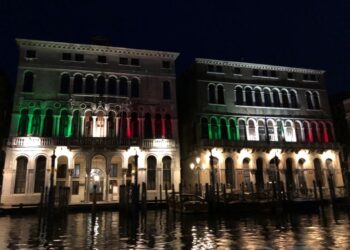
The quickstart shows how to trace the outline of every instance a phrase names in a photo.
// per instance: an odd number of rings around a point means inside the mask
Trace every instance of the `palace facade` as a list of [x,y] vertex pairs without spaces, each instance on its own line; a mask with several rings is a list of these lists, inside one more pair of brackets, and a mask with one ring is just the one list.
[[333,180],[338,191],[343,185],[343,181],[339,155],[340,147],[336,142],[327,94],[324,83],[324,71],[258,64],[197,58],[192,66],[178,82],[178,97],[180,129],[183,182],[187,184],[225,184],[228,189],[239,190],[244,184],[245,190],[263,191],[279,177],[286,187],[298,194],[309,192],[315,180],[327,192],[329,177]]
[[51,164],[54,164],[54,186],[59,187],[70,187],[70,203],[77,203],[90,201],[94,184],[97,188],[97,198],[101,201],[118,201],[118,185],[134,182],[137,177],[139,183],[146,182],[148,199],[159,196],[166,184],[169,189],[173,183],[177,187],[180,181],[180,167],[175,78],[175,60],[179,54],[169,52],[122,48],[105,46],[17,39],[19,50],[19,62],[10,133],[5,149],[6,159],[3,177],[1,204],[33,204],[39,202],[41,189],[50,185]]

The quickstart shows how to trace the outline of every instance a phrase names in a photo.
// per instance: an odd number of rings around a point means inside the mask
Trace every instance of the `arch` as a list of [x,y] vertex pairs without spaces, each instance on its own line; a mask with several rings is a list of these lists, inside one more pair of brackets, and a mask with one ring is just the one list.
[[89,185],[88,194],[89,192],[89,200],[92,200],[94,191],[94,185],[96,188],[95,187],[96,196],[96,200],[99,201],[103,200],[106,192],[105,193],[106,172],[106,166],[107,161],[105,156],[101,154],[96,154],[92,157],[91,162],[91,168],[89,178],[90,178]]
[[316,182],[318,186],[324,186],[324,177],[320,159],[316,158],[315,158],[313,162],[314,163],[315,179]]
[[212,117],[210,121],[211,125],[211,135],[212,135],[211,139],[216,140],[220,139],[219,136],[219,130],[217,120],[216,118]]
[[162,167],[163,173],[163,185],[164,189],[166,186],[168,190],[169,188],[170,190],[172,182],[171,181],[171,165],[172,161],[171,157],[167,156],[164,156],[162,160],[163,169]]
[[121,77],[119,81],[119,95],[122,96],[128,96],[128,83],[127,78],[123,77]]
[[279,159],[276,157],[275,157],[271,159],[269,163],[268,176],[269,182],[276,182],[277,180],[277,173],[278,169],[277,166],[279,162]]
[[96,118],[93,119],[96,119],[96,125],[94,137],[104,137],[105,135],[105,125],[106,127],[104,116],[105,118],[105,116],[104,112],[100,110],[96,114]]
[[290,105],[288,96],[289,94],[287,90],[285,89],[284,88],[281,92],[282,98],[282,106],[286,108],[289,108]]
[[290,93],[291,104],[291,108],[298,108],[298,104],[299,106],[298,101],[297,94],[295,90],[291,90]]
[[289,142],[295,141],[294,134],[294,130],[292,121],[288,120],[286,121],[285,122],[285,140]]
[[235,188],[235,176],[234,163],[232,158],[231,157],[227,157],[225,161],[225,181],[227,188]]
[[312,94],[314,106],[315,109],[320,109],[320,101],[318,92],[313,92]]
[[260,157],[256,159],[256,170],[255,174],[256,184],[256,189],[258,192],[262,192],[264,190],[264,186],[263,169],[263,159]]
[[243,105],[243,92],[242,87],[238,86],[235,89],[236,105]]
[[32,119],[32,125],[31,132],[32,136],[40,136],[41,120],[41,111],[38,109],[34,111]]
[[225,104],[224,91],[224,87],[222,85],[218,85],[217,88],[218,104]]
[[166,114],[165,117],[165,136],[167,139],[171,139],[173,138],[172,133],[172,122],[170,114]]
[[138,138],[139,134],[138,128],[139,130],[138,114],[135,112],[134,111],[131,115],[131,121],[130,119],[131,125],[130,123],[131,127],[131,137],[134,138]]
[[227,127],[226,120],[222,118],[221,120],[220,118],[220,125],[221,139],[226,140],[228,140],[228,129]]
[[278,141],[285,141],[285,136],[283,126],[283,124],[281,120],[279,120],[276,122],[277,130],[277,137]]
[[328,140],[328,134],[327,136],[326,126],[324,122],[318,122],[319,133],[320,137],[320,142],[326,142],[327,144]]
[[119,113],[119,124],[118,129],[119,127],[119,133],[118,133],[120,138],[127,138],[128,134],[128,129],[127,118],[127,114],[126,112],[123,112]]
[[312,138],[311,142],[319,142],[318,134],[317,129],[317,123],[315,122],[311,122],[311,130]]
[[271,94],[269,89],[265,88],[264,91],[264,103],[266,107],[270,107],[272,103],[271,100]]
[[163,136],[162,131],[163,133],[162,119],[161,114],[157,113],[155,116],[155,137],[158,138],[163,138]]
[[73,113],[72,122],[72,130],[71,128],[72,133],[72,137],[79,137],[80,133],[80,114],[79,110],[75,110]]
[[144,135],[145,139],[149,139],[153,138],[153,133],[152,122],[151,115],[150,113],[146,113],[145,115],[144,124]]
[[279,92],[277,89],[273,89],[272,92],[273,97],[274,107],[280,107],[281,105],[280,101]]
[[47,109],[49,110],[46,110],[44,121],[43,130],[43,137],[51,137],[53,134],[53,110],[51,109]]
[[108,113],[107,124],[108,128],[107,132],[107,136],[110,137],[114,137],[116,135],[115,118],[115,112],[111,111]]
[[255,105],[258,106],[262,106],[262,96],[261,92],[259,88],[255,88],[255,95],[254,93],[255,97]]
[[77,74],[74,76],[73,87],[73,93],[75,94],[79,94],[83,92],[83,79],[81,74]]
[[248,121],[248,139],[251,140],[257,140],[256,137],[256,122],[254,120],[250,119]]
[[302,194],[306,195],[308,191],[307,189],[307,185],[305,176],[304,171],[304,167],[305,159],[301,158],[298,161],[298,182],[299,186],[298,187],[301,193]]
[[93,122],[92,113],[91,111],[87,111],[86,113],[85,111],[84,124],[84,136],[87,137],[92,137],[93,135]]
[[69,93],[70,89],[70,78],[69,74],[65,73],[61,75],[60,80],[60,93],[67,94]]
[[108,82],[108,94],[111,95],[117,95],[117,80],[114,76],[110,76],[112,77],[109,77]]
[[275,123],[274,121],[269,119],[267,122],[267,132],[268,134],[267,139],[270,141],[276,141],[278,140],[276,135],[275,132]]
[[21,156],[16,159],[17,163],[16,164],[16,171],[15,182],[14,193],[16,194],[25,193],[26,182],[27,172],[27,167],[28,161],[27,157],[23,156]]
[[209,84],[208,89],[208,102],[211,103],[216,103],[215,92],[215,88],[214,84]]
[[23,84],[23,88],[22,91],[25,92],[32,92],[33,90],[34,75],[33,72],[29,71],[26,71],[24,74]]
[[237,135],[237,129],[235,120],[231,119],[229,121],[229,128],[231,139],[232,140],[237,140],[239,139]]
[[18,136],[26,136],[28,133],[28,126],[29,122],[28,109],[22,109],[17,132]]
[[303,123],[303,127],[304,141],[307,142],[312,142],[312,135],[309,125],[309,123],[305,121]]
[[171,89],[170,82],[168,81],[163,81],[163,99],[167,99],[167,100],[171,99]]
[[305,93],[306,97],[307,107],[308,109],[312,109],[314,108],[313,105],[311,94],[310,92],[307,92]]
[[253,105],[253,100],[252,89],[250,87],[246,87],[245,90],[245,97],[246,105],[250,105],[249,106]]
[[131,97],[139,97],[139,80],[137,78],[133,78],[131,81]]
[[209,137],[208,123],[208,119],[206,117],[202,117],[201,120],[201,138],[204,139],[208,139]]
[[303,142],[305,141],[302,126],[300,121],[296,121],[294,122],[295,126],[296,141],[299,142]]
[[156,171],[157,161],[155,157],[151,155],[147,159],[147,189],[150,190],[155,190],[156,188]]
[[35,176],[34,193],[37,193],[42,192],[45,185],[46,164],[46,157],[44,156],[40,156],[36,158]]
[[68,118],[68,114],[67,110],[62,110],[61,112],[59,126],[59,136],[62,137],[68,136],[68,127],[69,123]]
[[239,136],[240,140],[245,140],[247,139],[246,126],[245,121],[243,120],[239,120],[238,124],[239,126]]
[[87,77],[86,75],[85,82],[85,93],[88,94],[92,94],[94,93],[95,85],[94,79],[92,75],[88,75]]
[[259,120],[258,123],[258,133],[259,141],[266,141],[267,139],[265,123],[263,120]]
[[243,164],[243,176],[244,184],[246,188],[246,190],[251,191],[252,191],[251,188],[250,172],[249,163],[250,163],[250,159],[248,158],[244,158],[242,162]]
[[97,79],[97,94],[99,94],[101,96],[105,94],[105,90],[106,84],[105,77],[103,76],[99,76]]

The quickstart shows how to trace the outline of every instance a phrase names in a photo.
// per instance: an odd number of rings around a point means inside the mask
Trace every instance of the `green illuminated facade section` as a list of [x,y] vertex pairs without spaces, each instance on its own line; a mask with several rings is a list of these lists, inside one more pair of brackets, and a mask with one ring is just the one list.
[[[219,124],[219,118],[215,116],[212,116],[208,122],[208,135],[210,140],[221,140],[222,138],[222,126],[224,125]],[[227,130],[227,139],[233,141],[240,140],[240,136],[238,124],[236,118],[232,118],[228,122],[225,118],[225,128],[223,128]]]

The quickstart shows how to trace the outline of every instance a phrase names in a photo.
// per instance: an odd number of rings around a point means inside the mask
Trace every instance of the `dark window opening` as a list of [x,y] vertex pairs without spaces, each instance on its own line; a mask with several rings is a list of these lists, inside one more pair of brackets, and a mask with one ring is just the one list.
[[131,84],[131,97],[139,97],[139,83],[138,79],[132,79]]
[[256,76],[260,75],[259,74],[259,70],[255,69],[253,71],[253,75]]
[[131,61],[131,65],[135,66],[139,66],[140,64],[140,63],[139,59],[135,58],[132,58]]
[[119,60],[119,64],[126,65],[128,64],[128,58],[122,57],[120,57]]
[[62,53],[62,60],[67,60],[68,61],[72,59],[71,54],[72,53]]
[[262,73],[263,76],[267,76],[268,74],[267,70],[263,70]]
[[104,95],[105,93],[105,78],[103,76],[99,76],[97,82],[97,93],[100,95]]
[[76,75],[74,78],[73,93],[76,94],[82,93],[83,89],[83,80],[81,75]]
[[236,94],[235,92],[236,96],[236,104],[239,105],[243,105],[243,92],[242,88],[238,87],[237,89],[236,87]]
[[241,74],[241,69],[236,67],[235,69],[234,67],[234,74]]
[[214,72],[214,66],[212,65],[208,65],[208,70],[206,71],[210,72]]
[[98,63],[107,63],[107,57],[105,56],[98,56],[97,59]]
[[216,103],[215,92],[215,86],[213,85],[209,85],[209,103]]
[[225,104],[224,95],[224,90],[223,86],[219,85],[217,89],[218,95],[218,104]]
[[216,66],[216,72],[222,73],[223,71],[223,67],[221,66]]
[[36,51],[34,50],[27,50],[26,53],[26,58],[36,58]]
[[122,96],[128,96],[128,83],[126,78],[121,78],[119,84],[119,95]]
[[61,76],[61,84],[60,93],[68,94],[69,93],[70,83],[70,76],[67,74],[65,74]]
[[110,79],[109,77],[108,84],[108,94],[111,95],[117,95],[117,83],[116,78],[112,77]]
[[162,61],[162,67],[168,69],[170,68],[170,61]]
[[88,94],[93,94],[94,92],[94,78],[91,76],[87,76],[85,82],[85,93]]
[[33,90],[33,84],[34,76],[32,72],[26,72],[24,76],[23,88],[23,92],[32,92]]
[[293,73],[289,72],[288,75],[288,79],[294,79],[294,77]]
[[149,139],[153,138],[152,123],[151,115],[150,113],[146,113],[144,123],[144,135],[145,139]]
[[84,61],[84,55],[82,54],[75,54],[75,61]]

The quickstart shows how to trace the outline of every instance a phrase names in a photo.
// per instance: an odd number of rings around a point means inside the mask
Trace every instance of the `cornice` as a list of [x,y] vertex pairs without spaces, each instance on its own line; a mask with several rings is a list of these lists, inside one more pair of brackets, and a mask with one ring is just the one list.
[[300,68],[289,67],[283,66],[279,66],[263,64],[250,63],[242,62],[230,61],[218,60],[201,58],[197,58],[196,57],[195,62],[201,64],[206,64],[217,65],[228,66],[244,68],[258,69],[267,70],[273,70],[280,71],[297,73],[312,74],[323,74],[326,72],[323,70],[308,69]]
[[17,38],[16,41],[19,46],[26,46],[42,48],[57,49],[61,49],[78,51],[87,52],[95,52],[115,54],[128,55],[136,56],[141,57],[158,57],[171,59],[175,60],[178,56],[180,54],[175,52],[161,51],[149,50],[118,47],[106,46],[97,45],[81,44],[60,42],[46,41],[25,39],[21,39]]

